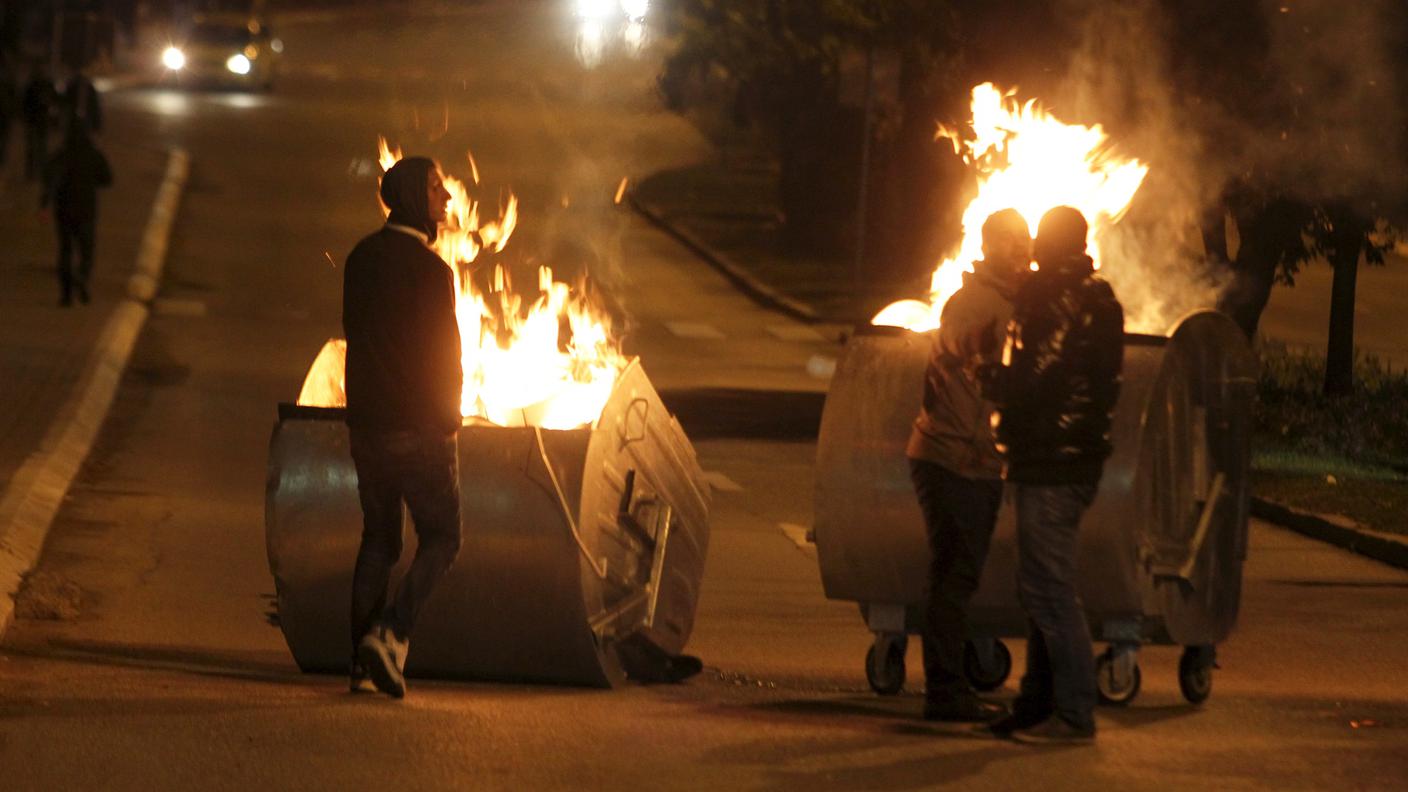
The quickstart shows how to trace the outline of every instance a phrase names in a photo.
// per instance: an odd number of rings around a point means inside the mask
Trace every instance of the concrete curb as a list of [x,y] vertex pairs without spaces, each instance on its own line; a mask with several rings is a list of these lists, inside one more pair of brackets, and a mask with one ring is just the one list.
[[1296,510],[1277,503],[1256,497],[1251,497],[1251,514],[1255,517],[1306,536],[1401,569],[1408,570],[1408,543],[1385,535],[1336,524],[1316,515]]
[[105,420],[138,337],[150,312],[149,303],[155,294],[164,264],[171,230],[189,170],[189,156],[180,149],[173,150],[142,239],[134,273],[129,282],[128,297],[119,304],[104,327],[91,354],[78,389],[60,409],[37,451],[20,467],[0,497],[0,639],[13,621],[15,597],[25,576],[39,560],[47,534],[74,478],[78,474]]
[[804,323],[821,323],[827,321],[809,305],[782,294],[759,280],[744,268],[725,255],[715,250],[688,230],[668,220],[664,212],[637,198],[634,193],[629,193],[627,199],[634,210],[651,223],[673,237],[702,260],[718,271],[748,297],[763,307],[779,312]]

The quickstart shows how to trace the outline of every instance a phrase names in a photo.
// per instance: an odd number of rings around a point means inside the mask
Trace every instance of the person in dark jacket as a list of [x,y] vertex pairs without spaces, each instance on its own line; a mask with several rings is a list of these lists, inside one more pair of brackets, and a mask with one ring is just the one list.
[[22,95],[21,112],[25,128],[26,150],[26,178],[32,180],[42,178],[49,155],[48,148],[48,137],[57,96],[52,80],[42,63],[35,63]]
[[[58,239],[57,271],[60,285],[60,306],[70,306],[75,292],[84,305],[90,301],[89,283],[94,261],[98,206],[98,189],[110,186],[113,180],[110,164],[104,155],[95,145],[82,125],[69,128],[64,144],[46,166],[41,199],[41,211],[52,207]],[[74,252],[79,256],[76,271],[73,265]]]
[[[350,685],[353,691],[368,690],[368,676],[377,689],[400,699],[405,693],[404,667],[409,639],[419,611],[458,554],[461,542],[458,448],[462,375],[453,272],[430,246],[446,216],[449,195],[435,161],[419,157],[402,159],[384,174],[379,193],[390,214],[385,227],[360,241],[347,259],[344,275],[343,322],[347,343],[346,374],[347,418],[364,522],[361,543],[354,570],[351,609],[352,660]],[[402,551],[402,503],[410,512],[419,541],[415,558],[388,604],[389,575]]]
[[1017,293],[1002,367],[995,372],[991,394],[997,405],[997,445],[1006,455],[1005,478],[1015,485],[1018,550],[1018,595],[1030,623],[1026,670],[1012,715],[992,727],[997,734],[1032,743],[1087,742],[1094,740],[1095,672],[1090,632],[1075,585],[1079,521],[1094,498],[1110,450],[1111,417],[1119,394],[1123,351],[1123,310],[1109,285],[1095,274],[1091,258],[1086,253],[1087,222],[1077,209],[1058,206],[1041,219],[1033,252],[1039,269]]
[[907,447],[912,480],[924,515],[931,555],[928,598],[922,640],[925,680],[924,719],[983,723],[1003,714],[1002,708],[979,699],[964,674],[963,659],[967,632],[966,605],[978,585],[999,510],[1002,492],[1002,458],[995,446],[991,425],[993,405],[980,394],[978,373],[983,366],[997,363],[1011,314],[1013,294],[1029,270],[1031,243],[1027,222],[1016,210],[1008,209],[989,216],[982,228],[983,260],[974,262],[973,272],[964,274],[964,284],[944,305],[926,371],[922,406]]
[[78,124],[85,126],[91,134],[101,132],[103,119],[100,94],[91,80],[83,70],[75,70],[67,82],[61,98],[64,118],[61,120],[65,128]]

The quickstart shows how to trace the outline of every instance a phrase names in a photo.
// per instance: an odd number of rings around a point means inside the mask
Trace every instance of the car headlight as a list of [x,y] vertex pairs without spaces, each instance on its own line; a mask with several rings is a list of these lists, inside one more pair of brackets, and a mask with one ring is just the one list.
[[164,67],[171,71],[178,71],[184,68],[186,64],[186,57],[182,51],[176,47],[172,46],[165,49],[161,56],[161,60]]
[[648,0],[620,0],[620,5],[623,12],[632,20],[641,20],[648,14],[650,4]]
[[229,58],[226,62],[226,67],[229,72],[239,75],[248,75],[251,69],[251,63],[248,57],[241,53],[237,53]]

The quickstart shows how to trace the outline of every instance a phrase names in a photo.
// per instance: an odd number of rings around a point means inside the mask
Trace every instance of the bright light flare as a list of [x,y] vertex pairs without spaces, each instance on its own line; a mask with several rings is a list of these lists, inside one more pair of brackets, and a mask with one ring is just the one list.
[[174,46],[169,46],[163,52],[161,56],[161,61],[164,67],[170,71],[180,71],[185,67],[187,60],[185,54],[178,48]]
[[603,19],[616,13],[618,5],[616,0],[575,0],[576,15],[585,19]]
[[1006,95],[989,82],[972,90],[972,122],[965,131],[940,127],[938,137],[949,140],[977,177],[978,193],[965,209],[962,220],[963,238],[957,255],[939,264],[932,277],[927,301],[903,300],[889,305],[872,319],[872,324],[902,326],[920,333],[938,327],[943,304],[962,286],[962,276],[981,255],[981,226],[988,216],[1001,209],[1016,208],[1027,220],[1034,236],[1039,219],[1050,209],[1065,204],[1079,209],[1090,224],[1092,245],[1088,248],[1097,268],[1101,265],[1103,248],[1113,227],[1123,217],[1149,170],[1142,162],[1115,154],[1102,127],[1064,124],[1031,100],[1020,105],[1009,91]]
[[252,65],[250,59],[245,55],[241,53],[231,56],[226,62],[226,69],[230,72],[237,75],[247,75],[251,72]]
[[649,10],[650,6],[649,0],[620,0],[620,7],[623,13],[631,20],[641,20],[645,18]]

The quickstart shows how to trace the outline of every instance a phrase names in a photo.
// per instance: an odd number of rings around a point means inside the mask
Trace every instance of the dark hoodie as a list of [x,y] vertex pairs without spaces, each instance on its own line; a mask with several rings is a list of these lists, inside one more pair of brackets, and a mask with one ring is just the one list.
[[112,185],[113,177],[109,162],[102,152],[96,147],[85,129],[80,126],[70,129],[64,145],[48,163],[45,170],[41,206],[46,207],[53,205],[56,217],[64,225],[71,226],[94,222],[97,214],[97,190]]
[[[362,240],[348,256],[344,273],[343,325],[348,344],[346,369],[347,421],[354,429],[377,431],[455,431],[462,422],[459,409],[462,381],[459,333],[455,315],[455,284],[452,270],[428,245],[409,233],[386,227]],[[383,177],[380,197],[390,212],[388,223],[423,230],[433,241],[437,227],[428,212],[428,179],[435,163],[421,157],[398,161]]]

